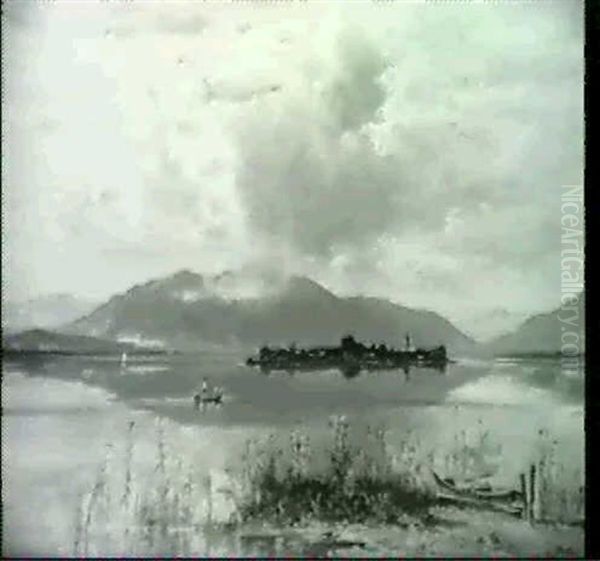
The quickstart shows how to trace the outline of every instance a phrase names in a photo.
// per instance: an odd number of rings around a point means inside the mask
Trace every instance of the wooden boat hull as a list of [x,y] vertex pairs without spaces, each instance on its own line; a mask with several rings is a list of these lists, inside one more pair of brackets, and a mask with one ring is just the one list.
[[478,500],[512,503],[523,499],[522,493],[516,490],[490,491],[479,491],[472,488],[464,489],[458,488],[454,485],[443,479],[432,470],[433,477],[438,487],[445,493],[453,496]]

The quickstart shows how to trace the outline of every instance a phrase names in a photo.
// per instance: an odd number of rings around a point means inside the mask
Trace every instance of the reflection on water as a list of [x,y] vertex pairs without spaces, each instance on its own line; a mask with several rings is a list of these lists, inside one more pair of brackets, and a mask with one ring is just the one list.
[[[363,367],[357,364],[348,364],[329,370],[339,372],[344,378],[349,379],[355,378],[361,374],[368,375],[366,374],[387,371],[403,372],[407,381],[410,379],[411,366],[407,363],[392,369],[384,367],[373,366]],[[264,375],[269,376],[277,372],[284,372],[292,376],[298,374],[304,374],[308,372],[325,372],[322,368],[314,367],[292,367],[288,369],[275,371],[267,365],[260,365],[258,369]],[[448,368],[447,363],[436,363],[426,367],[427,370],[435,371],[442,374],[447,372]],[[419,370],[425,367],[413,367],[413,370]]]
[[[263,431],[287,429],[300,423],[315,427],[325,425],[332,414],[346,414],[357,422],[367,423],[384,421],[396,431],[415,427],[432,434],[436,419],[442,418],[442,425],[453,428],[457,421],[455,409],[487,417],[500,430],[512,426],[517,418],[526,424],[520,427],[552,422],[566,411],[583,408],[584,379],[562,375],[559,361],[467,361],[449,366],[445,373],[425,368],[341,372],[335,369],[323,371],[272,372],[267,376],[256,370],[242,366],[229,356],[206,354],[132,360],[125,370],[116,360],[65,357],[43,360],[39,357],[5,364],[5,371],[19,371],[35,380],[35,390],[20,397],[19,406],[3,403],[6,412],[41,407],[44,400],[61,400],[46,385],[46,380],[63,380],[101,389],[130,406],[169,418],[180,424],[211,426],[217,428],[255,427]],[[192,397],[205,377],[210,386],[224,388],[223,405],[209,404],[200,410],[194,410]]]
[[[440,471],[446,469],[443,459],[459,447],[472,446],[486,437],[491,465],[499,470],[496,476],[511,485],[544,444],[539,431],[547,430],[557,442],[555,453],[575,469],[583,466],[583,379],[563,376],[559,361],[468,361],[450,365],[445,373],[421,368],[365,372],[309,371],[263,373],[240,365],[229,356],[209,355],[162,357],[130,361],[126,369],[115,360],[68,357],[5,362],[2,393],[3,432],[13,459],[2,467],[10,479],[6,528],[18,538],[32,522],[41,528],[37,546],[30,551],[37,554],[70,554],[61,544],[70,535],[77,494],[89,490],[106,442],[114,443],[115,489],[122,485],[126,425],[134,416],[136,420],[135,462],[138,474],[153,473],[156,451],[155,416],[167,419],[166,434],[174,465],[179,459],[193,466],[198,473],[211,473],[216,490],[227,482],[226,467],[239,456],[246,440],[275,433],[285,440],[293,427],[302,427],[316,443],[327,438],[329,416],[344,413],[355,427],[386,425],[390,450],[400,452],[407,441],[419,442],[418,451]],[[223,404],[194,411],[192,397],[204,377],[225,390]],[[252,551],[251,541],[221,544],[215,535],[205,543],[216,552]],[[226,519],[233,507],[222,494],[213,506],[215,519]],[[63,521],[60,530],[48,526],[50,519]]]

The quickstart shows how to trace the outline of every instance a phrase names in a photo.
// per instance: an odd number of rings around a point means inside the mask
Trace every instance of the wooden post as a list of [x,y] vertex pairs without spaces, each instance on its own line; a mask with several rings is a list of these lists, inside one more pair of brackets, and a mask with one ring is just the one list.
[[205,479],[205,486],[207,511],[206,513],[208,526],[212,524],[213,507],[212,498],[212,483],[210,473]]
[[[533,483],[532,500],[532,506],[533,520],[538,521],[542,519],[542,498],[541,493],[542,485],[543,463],[539,463],[537,467],[537,475],[534,479]],[[536,467],[534,464],[534,474]]]
[[528,507],[529,509],[528,492],[526,474],[521,472],[520,477],[520,482],[522,498],[523,503],[522,518],[528,519],[529,515]]
[[530,522],[535,521],[535,514],[534,505],[537,501],[536,494],[536,468],[535,464],[531,464],[530,467],[528,507],[529,516],[528,517]]
[[531,517],[532,511],[531,507],[532,501],[532,497],[531,474],[530,469],[524,476],[526,480],[526,485],[525,483],[526,491],[525,495],[526,511],[526,517],[527,521],[531,521]]

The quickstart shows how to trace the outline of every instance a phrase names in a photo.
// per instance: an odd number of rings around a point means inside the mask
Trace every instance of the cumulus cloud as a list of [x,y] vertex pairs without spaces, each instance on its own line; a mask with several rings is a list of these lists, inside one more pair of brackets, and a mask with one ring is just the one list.
[[260,119],[260,124],[251,123],[241,135],[242,153],[236,182],[252,230],[269,238],[287,241],[293,249],[312,255],[334,256],[342,245],[365,245],[399,218],[394,211],[395,205],[397,178],[391,158],[378,156],[367,139],[359,137],[341,138],[316,128],[310,114],[289,113],[279,113]]
[[343,248],[366,251],[382,234],[399,241],[407,232],[437,233],[439,248],[460,258],[488,258],[503,266],[529,267],[557,251],[558,213],[561,185],[581,179],[582,138],[581,41],[573,39],[573,29],[558,22],[562,10],[498,6],[491,7],[418,9],[407,13],[414,25],[373,45],[358,30],[339,32],[333,60],[315,55],[312,74],[299,76],[295,95],[263,107],[243,123],[239,137],[240,164],[236,181],[252,228],[261,235],[289,242],[291,250],[306,255],[332,258]]
[[330,115],[336,125],[343,131],[354,129],[373,120],[376,112],[385,100],[385,93],[380,79],[385,67],[385,62],[381,52],[375,45],[365,39],[359,28],[342,30],[337,40],[334,56],[336,60],[336,64],[333,75],[329,78],[321,93],[326,109],[326,114]]
[[339,3],[250,6],[189,4],[184,10],[161,4],[100,3],[76,9],[66,3],[8,3],[5,69],[6,164],[3,191],[7,212],[3,235],[12,286],[37,292],[82,290],[96,297],[181,267],[211,270],[272,266],[311,275],[337,291],[369,293],[442,311],[458,321],[473,315],[473,307],[496,309],[505,305],[517,312],[553,307],[558,295],[561,185],[583,182],[583,54],[582,5],[572,1],[541,3],[343,5]]

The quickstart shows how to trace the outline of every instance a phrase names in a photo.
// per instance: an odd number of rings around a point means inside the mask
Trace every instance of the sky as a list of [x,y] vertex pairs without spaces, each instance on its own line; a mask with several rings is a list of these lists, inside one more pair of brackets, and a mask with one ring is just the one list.
[[530,314],[555,308],[560,302],[561,198],[566,186],[583,184],[583,4],[574,0],[479,2],[249,2],[53,1],[10,0],[3,5],[2,271],[4,296],[15,301],[52,293],[68,293],[101,301],[138,283],[186,268],[205,274],[242,269],[260,274],[307,275],[340,295],[365,294],[439,312],[472,335],[484,338]]

